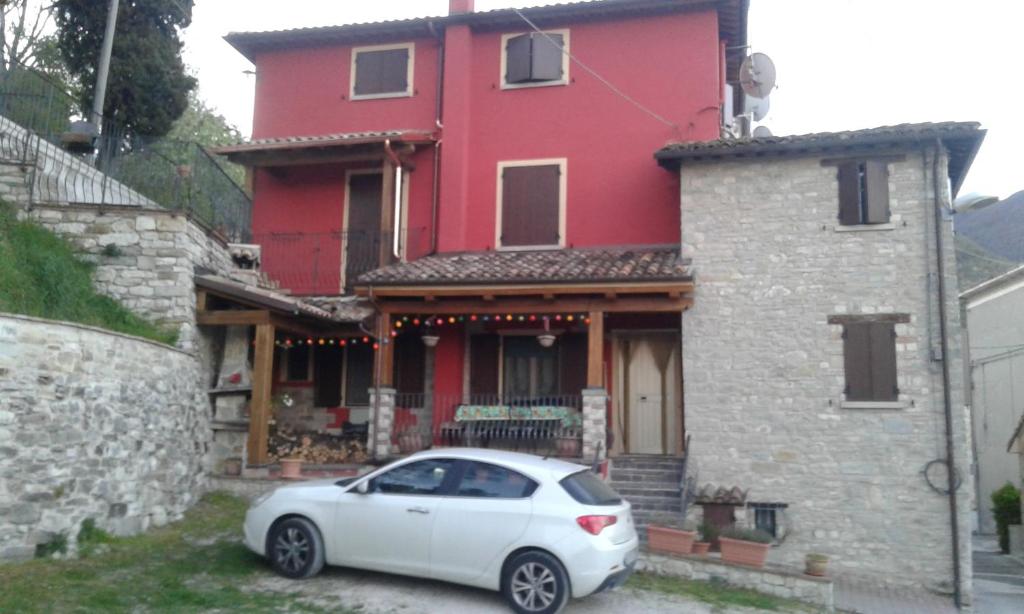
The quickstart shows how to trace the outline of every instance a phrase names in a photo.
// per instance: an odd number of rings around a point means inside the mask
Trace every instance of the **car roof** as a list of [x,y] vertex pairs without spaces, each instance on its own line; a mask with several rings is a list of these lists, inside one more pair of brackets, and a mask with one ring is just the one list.
[[439,458],[439,457],[486,462],[501,465],[527,473],[545,472],[560,477],[588,469],[582,465],[553,458],[508,451],[477,448],[434,448],[429,450],[416,453],[407,458],[412,459]]

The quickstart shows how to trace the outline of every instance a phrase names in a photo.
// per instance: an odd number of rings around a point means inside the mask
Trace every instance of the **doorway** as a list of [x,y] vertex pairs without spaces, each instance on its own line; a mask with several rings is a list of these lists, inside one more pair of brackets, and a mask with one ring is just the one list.
[[679,336],[674,332],[621,333],[616,336],[618,394],[615,395],[618,409],[614,426],[617,452],[628,454],[676,455],[682,452],[683,430],[682,399],[682,381]]

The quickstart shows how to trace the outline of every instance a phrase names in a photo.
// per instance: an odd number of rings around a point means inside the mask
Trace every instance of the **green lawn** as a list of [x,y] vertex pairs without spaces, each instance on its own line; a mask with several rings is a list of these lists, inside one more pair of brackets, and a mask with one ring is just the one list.
[[0,612],[50,613],[55,612],[167,612],[232,611],[243,612],[319,612],[323,610],[304,605],[293,597],[266,593],[243,592],[240,588],[250,576],[268,570],[264,563],[244,547],[238,537],[247,502],[229,495],[212,493],[206,497],[179,522],[130,538],[113,538],[95,529],[82,536],[83,557],[76,560],[38,560],[20,564],[0,565]]
[[176,341],[176,332],[162,329],[137,316],[111,298],[98,294],[92,284],[93,265],[79,258],[71,244],[33,222],[16,220],[10,205],[0,202],[0,311],[85,324],[172,344]]
[[668,594],[690,597],[714,606],[725,608],[730,607],[744,607],[776,612],[815,612],[819,610],[810,605],[796,600],[785,599],[748,589],[734,587],[721,582],[703,582],[645,573],[637,573],[631,577],[626,586],[637,589],[655,591]]

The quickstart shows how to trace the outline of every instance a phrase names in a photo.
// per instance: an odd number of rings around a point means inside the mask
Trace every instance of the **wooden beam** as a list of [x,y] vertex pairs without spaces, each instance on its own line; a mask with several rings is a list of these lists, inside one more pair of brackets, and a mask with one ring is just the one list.
[[196,293],[196,307],[197,313],[201,313],[207,311],[209,302],[209,296],[207,290],[198,289]]
[[638,313],[680,313],[692,305],[692,298],[671,299],[664,295],[651,297],[620,297],[613,301],[602,298],[592,298],[562,299],[552,302],[541,299],[523,298],[489,302],[481,300],[440,300],[428,303],[424,301],[380,301],[381,307],[395,314],[402,315],[410,315],[428,313],[441,313],[453,315],[525,313],[566,312],[580,313],[597,310],[609,313],[633,312]]
[[254,358],[254,366],[252,376],[252,394],[250,406],[249,431],[247,446],[248,464],[253,465],[265,465],[268,461],[269,420],[271,411],[271,397],[273,370],[275,327],[271,324],[260,324],[256,327]]
[[378,144],[376,147],[354,151],[341,151],[329,149],[297,151],[240,152],[228,156],[230,160],[248,167],[284,167],[301,165],[358,163],[369,162],[378,162],[386,156]]
[[[587,295],[591,294],[602,295],[609,293],[618,295],[631,294],[666,294],[672,292],[692,292],[695,284],[685,281],[673,282],[598,283],[590,284],[526,284],[422,286],[373,286],[373,297],[421,297],[426,295],[458,297],[503,296],[534,296]],[[369,293],[369,287],[356,288],[356,294],[366,297]]]
[[600,311],[592,311],[589,313],[590,323],[588,331],[587,388],[604,388],[604,313]]
[[382,353],[380,360],[375,360],[374,365],[379,366],[380,370],[379,376],[373,381],[379,381],[381,387],[393,387],[394,346],[394,339],[390,335],[392,324],[392,319],[389,313],[383,313],[378,318],[378,334],[377,334],[379,346],[378,351]]
[[215,311],[205,311],[197,313],[197,323],[200,325],[215,326],[230,325],[248,325],[269,324],[271,320],[270,312],[266,310],[219,310]]

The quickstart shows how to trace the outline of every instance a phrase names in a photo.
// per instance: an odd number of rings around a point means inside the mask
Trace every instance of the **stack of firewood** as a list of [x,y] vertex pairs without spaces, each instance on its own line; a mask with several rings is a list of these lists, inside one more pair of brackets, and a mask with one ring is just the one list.
[[283,458],[298,458],[307,463],[320,465],[325,464],[362,463],[367,459],[366,447],[362,442],[327,433],[305,432],[298,432],[285,425],[271,424],[268,443],[270,461],[275,462]]

